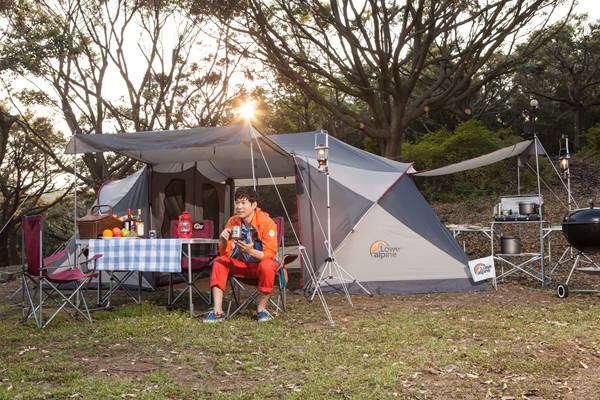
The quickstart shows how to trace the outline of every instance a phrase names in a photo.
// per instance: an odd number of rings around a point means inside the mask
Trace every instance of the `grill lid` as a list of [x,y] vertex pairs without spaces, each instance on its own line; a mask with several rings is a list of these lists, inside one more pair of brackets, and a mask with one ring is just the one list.
[[563,225],[584,224],[600,224],[600,208],[594,208],[593,201],[590,200],[590,207],[574,210],[566,214],[563,220]]

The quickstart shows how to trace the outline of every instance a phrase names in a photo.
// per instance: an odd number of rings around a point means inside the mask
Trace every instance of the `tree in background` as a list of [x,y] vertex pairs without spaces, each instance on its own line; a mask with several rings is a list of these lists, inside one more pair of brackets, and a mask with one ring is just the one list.
[[[99,2],[79,0],[61,1],[20,1],[10,10],[8,35],[0,47],[0,70],[10,70],[31,83],[27,91],[11,86],[12,79],[4,79],[5,89],[10,92],[13,107],[33,106],[44,107],[57,115],[57,121],[68,128],[70,134],[159,130],[223,124],[237,85],[231,82],[244,51],[233,52],[227,41],[230,30],[207,23],[199,8],[183,0],[146,1],[142,0],[111,0]],[[97,188],[100,183],[112,178],[122,178],[132,171],[135,161],[119,156],[100,154],[84,154],[83,159],[85,166],[78,177],[88,186]],[[63,164],[51,148],[42,148],[65,172],[72,172],[71,164]]]
[[[5,265],[15,264],[21,261],[17,251],[20,239],[19,228],[22,215],[39,214],[60,203],[68,193],[57,184],[61,170],[54,164],[52,159],[39,151],[40,141],[45,141],[44,146],[48,146],[58,153],[64,146],[64,141],[60,140],[52,128],[52,124],[47,118],[36,117],[32,114],[27,115],[29,123],[34,126],[29,127],[21,120],[13,118],[2,110],[2,122],[7,118],[12,120],[8,133],[4,135],[5,124],[0,123],[3,135],[6,139],[3,149],[3,156],[0,160],[0,230],[0,264]],[[32,128],[39,134],[36,138],[25,133]],[[43,197],[53,193],[45,202]]]
[[[569,25],[565,26],[562,30],[547,42],[520,68],[516,78],[525,93],[549,102],[559,103],[565,106],[572,119],[573,143],[576,151],[582,147],[581,136],[586,127],[586,114],[592,107],[600,105],[600,23],[587,24],[585,16],[576,16]],[[560,114],[554,105],[554,118]],[[594,121],[587,121],[587,127],[591,126]]]
[[[451,0],[406,2],[377,0],[353,1],[347,0],[324,2],[316,0],[275,0],[266,3],[258,0],[219,2],[225,16],[235,18],[236,29],[249,35],[257,44],[255,56],[286,79],[286,84],[296,86],[309,98],[347,126],[361,131],[378,142],[384,155],[391,158],[399,157],[404,136],[410,124],[426,113],[458,104],[487,84],[513,71],[516,65],[531,54],[559,28],[544,29],[550,15],[560,0],[523,0],[488,2],[472,0],[463,1]],[[533,28],[536,33],[527,43],[522,43],[518,58],[513,56],[516,45]],[[346,97],[339,103],[339,93]]]

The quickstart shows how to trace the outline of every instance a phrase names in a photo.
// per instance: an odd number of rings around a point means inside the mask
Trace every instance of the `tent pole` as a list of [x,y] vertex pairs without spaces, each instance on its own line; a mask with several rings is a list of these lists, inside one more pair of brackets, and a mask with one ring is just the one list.
[[249,123],[251,138],[250,143],[250,147],[251,165],[252,173],[253,189],[256,190],[255,165],[254,164],[253,141],[251,140],[255,138],[254,132],[253,134],[253,128],[251,123]]
[[544,236],[543,233],[543,215],[542,200],[540,180],[539,160],[538,151],[538,144],[539,140],[536,133],[535,128],[535,122],[537,109],[533,105],[531,111],[530,117],[531,115],[532,128],[534,140],[536,163],[536,171],[538,194],[539,213],[540,221],[539,225],[540,243],[541,269],[542,287],[546,287],[545,268]]
[[[146,223],[144,229],[144,237],[149,238],[149,231],[153,229],[152,226],[152,174],[153,172],[151,164],[146,164],[146,178],[147,186],[148,206],[146,218]],[[145,233],[148,232],[148,234]]]
[[73,169],[74,173],[73,174],[74,196],[74,235],[76,239],[78,238],[77,221],[77,157],[76,144],[75,133],[73,136],[74,149],[73,162]]
[[520,176],[520,172],[519,163],[520,158],[518,156],[517,159],[517,177],[518,191],[518,195],[522,194],[521,193]]

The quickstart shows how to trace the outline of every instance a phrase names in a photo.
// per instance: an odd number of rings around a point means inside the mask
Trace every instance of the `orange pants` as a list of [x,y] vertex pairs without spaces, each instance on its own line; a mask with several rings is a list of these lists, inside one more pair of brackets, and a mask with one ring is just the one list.
[[275,274],[279,266],[273,259],[264,259],[257,263],[246,263],[236,259],[224,256],[220,256],[214,259],[212,269],[210,284],[211,288],[216,286],[225,292],[228,275],[231,274],[242,276],[248,278],[258,278],[258,291],[266,293],[271,293],[273,289]]

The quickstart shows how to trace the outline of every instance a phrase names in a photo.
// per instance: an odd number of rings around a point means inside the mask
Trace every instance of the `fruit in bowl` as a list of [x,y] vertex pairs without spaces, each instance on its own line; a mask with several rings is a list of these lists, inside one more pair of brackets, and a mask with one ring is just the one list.
[[105,229],[107,230],[104,230],[102,236],[105,237],[113,237],[113,231],[109,229]]
[[124,228],[120,231],[122,232],[122,236],[125,237],[129,236],[130,235],[130,231],[128,229]]
[[112,229],[113,235],[113,237],[123,237],[123,235],[121,229],[117,227],[116,227]]

